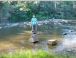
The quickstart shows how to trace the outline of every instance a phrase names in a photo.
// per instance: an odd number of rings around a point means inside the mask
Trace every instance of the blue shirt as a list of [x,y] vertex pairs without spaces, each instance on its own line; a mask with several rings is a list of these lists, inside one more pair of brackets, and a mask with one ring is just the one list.
[[36,18],[32,18],[31,21],[32,25],[36,25],[37,23],[37,19]]

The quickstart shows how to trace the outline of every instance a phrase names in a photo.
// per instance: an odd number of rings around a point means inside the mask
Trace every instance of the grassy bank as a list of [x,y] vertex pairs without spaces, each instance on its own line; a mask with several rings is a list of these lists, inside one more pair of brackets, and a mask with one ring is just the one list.
[[44,51],[40,50],[36,52],[32,51],[18,51],[11,53],[4,54],[0,55],[0,58],[71,58],[76,58],[74,55],[73,57],[70,55],[71,56],[63,55],[57,55],[53,53],[48,53]]

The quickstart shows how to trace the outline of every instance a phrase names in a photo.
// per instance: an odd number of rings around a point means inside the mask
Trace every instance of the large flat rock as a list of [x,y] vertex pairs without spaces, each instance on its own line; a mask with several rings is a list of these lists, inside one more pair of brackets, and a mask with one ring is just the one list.
[[57,45],[58,43],[59,42],[55,39],[52,39],[48,40],[47,44],[53,46]]

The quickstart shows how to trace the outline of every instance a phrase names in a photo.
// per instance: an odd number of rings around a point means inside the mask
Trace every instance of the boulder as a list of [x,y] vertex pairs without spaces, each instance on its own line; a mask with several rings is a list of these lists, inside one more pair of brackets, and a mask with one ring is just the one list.
[[51,39],[49,40],[48,40],[47,44],[52,46],[56,46],[58,42],[56,39]]

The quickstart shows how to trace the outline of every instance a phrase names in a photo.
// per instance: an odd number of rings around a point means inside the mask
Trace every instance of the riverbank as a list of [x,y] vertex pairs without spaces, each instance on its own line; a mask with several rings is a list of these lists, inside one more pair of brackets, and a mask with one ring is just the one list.
[[[19,26],[20,27],[24,27],[31,26],[31,22],[27,21],[25,22],[20,22],[10,23],[6,22],[8,23],[0,23],[0,29],[5,28],[9,28]],[[38,25],[40,26],[44,24],[49,24],[47,23],[52,24],[57,24],[62,25],[64,23],[69,23],[67,22],[72,21],[70,20],[58,19],[47,19],[49,20],[44,20],[38,21]],[[74,21],[74,20],[73,19],[73,21]]]
[[14,52],[10,52],[6,54],[0,54],[0,58],[75,58],[76,54],[75,56],[66,55],[65,53],[65,55],[61,54],[63,55],[59,54],[56,54],[51,52],[49,53],[45,51],[41,50],[36,51],[26,50],[27,51],[23,50],[21,50]]

